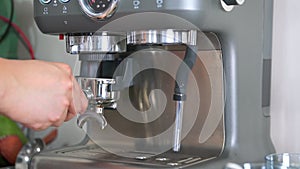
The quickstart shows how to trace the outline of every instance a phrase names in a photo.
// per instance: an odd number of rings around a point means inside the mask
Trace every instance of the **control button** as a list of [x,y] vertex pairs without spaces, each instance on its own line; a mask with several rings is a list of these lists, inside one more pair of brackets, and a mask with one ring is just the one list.
[[59,40],[64,40],[64,34],[59,34]]
[[58,0],[62,3],[67,3],[71,0]]
[[228,12],[233,10],[235,6],[239,6],[244,4],[245,0],[220,0],[221,2],[221,4],[224,10]]
[[133,0],[133,3],[134,9],[138,9],[140,5],[141,1],[140,3],[140,0]]
[[40,2],[40,3],[44,4],[48,4],[52,1],[50,0],[39,0]]
[[223,0],[226,4],[227,5],[242,5],[243,4],[245,0]]
[[161,8],[163,5],[164,1],[162,0],[156,0],[156,2],[157,8]]

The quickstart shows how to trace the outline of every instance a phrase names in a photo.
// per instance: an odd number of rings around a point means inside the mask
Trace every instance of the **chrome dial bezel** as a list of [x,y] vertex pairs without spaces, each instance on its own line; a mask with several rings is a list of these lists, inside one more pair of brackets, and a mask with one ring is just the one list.
[[79,3],[84,13],[90,17],[91,18],[97,20],[104,20],[112,16],[115,12],[118,6],[118,4],[120,0],[112,0],[112,1],[108,8],[104,11],[99,13],[97,12],[92,11],[89,6],[85,0],[78,0]]

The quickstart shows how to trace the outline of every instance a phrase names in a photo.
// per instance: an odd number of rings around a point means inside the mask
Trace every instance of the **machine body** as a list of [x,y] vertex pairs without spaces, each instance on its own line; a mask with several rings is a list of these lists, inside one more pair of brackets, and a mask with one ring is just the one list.
[[[41,153],[33,158],[31,168],[166,168],[223,168],[227,162],[262,162],[265,155],[274,152],[269,129],[269,100],[272,21],[272,0],[227,1],[209,0],[88,0],[53,1],[34,0],[34,12],[36,23],[42,32],[48,34],[66,34],[67,52],[78,55],[81,61],[80,79],[93,79],[93,85],[84,82],[83,89],[101,92],[94,84],[105,79],[113,79],[114,84],[105,89],[105,93],[117,95],[108,105],[100,96],[95,98],[98,105],[102,108],[101,113],[107,121],[107,126],[101,129],[97,120],[80,120],[86,122],[85,129],[90,140],[79,145]],[[229,5],[234,10],[223,10],[224,3]],[[194,55],[191,60],[187,55]]]

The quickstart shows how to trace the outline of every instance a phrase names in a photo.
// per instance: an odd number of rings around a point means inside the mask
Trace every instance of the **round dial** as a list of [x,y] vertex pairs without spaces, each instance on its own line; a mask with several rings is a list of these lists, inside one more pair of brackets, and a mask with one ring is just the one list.
[[85,14],[94,19],[103,20],[112,16],[116,10],[119,0],[78,0],[81,7]]
[[102,12],[106,10],[109,6],[109,5],[111,2],[111,0],[87,0],[88,4],[92,10],[94,10],[96,12]]

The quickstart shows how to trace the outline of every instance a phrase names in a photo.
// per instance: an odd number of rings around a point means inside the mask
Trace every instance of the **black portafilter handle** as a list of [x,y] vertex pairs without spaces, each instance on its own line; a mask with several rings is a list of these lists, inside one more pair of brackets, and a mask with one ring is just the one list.
[[186,99],[186,90],[189,74],[191,71],[195,63],[197,57],[197,53],[198,49],[196,45],[187,45],[186,48],[185,56],[182,63],[180,65],[178,70],[177,71],[175,85],[173,99],[175,101],[185,101]]

